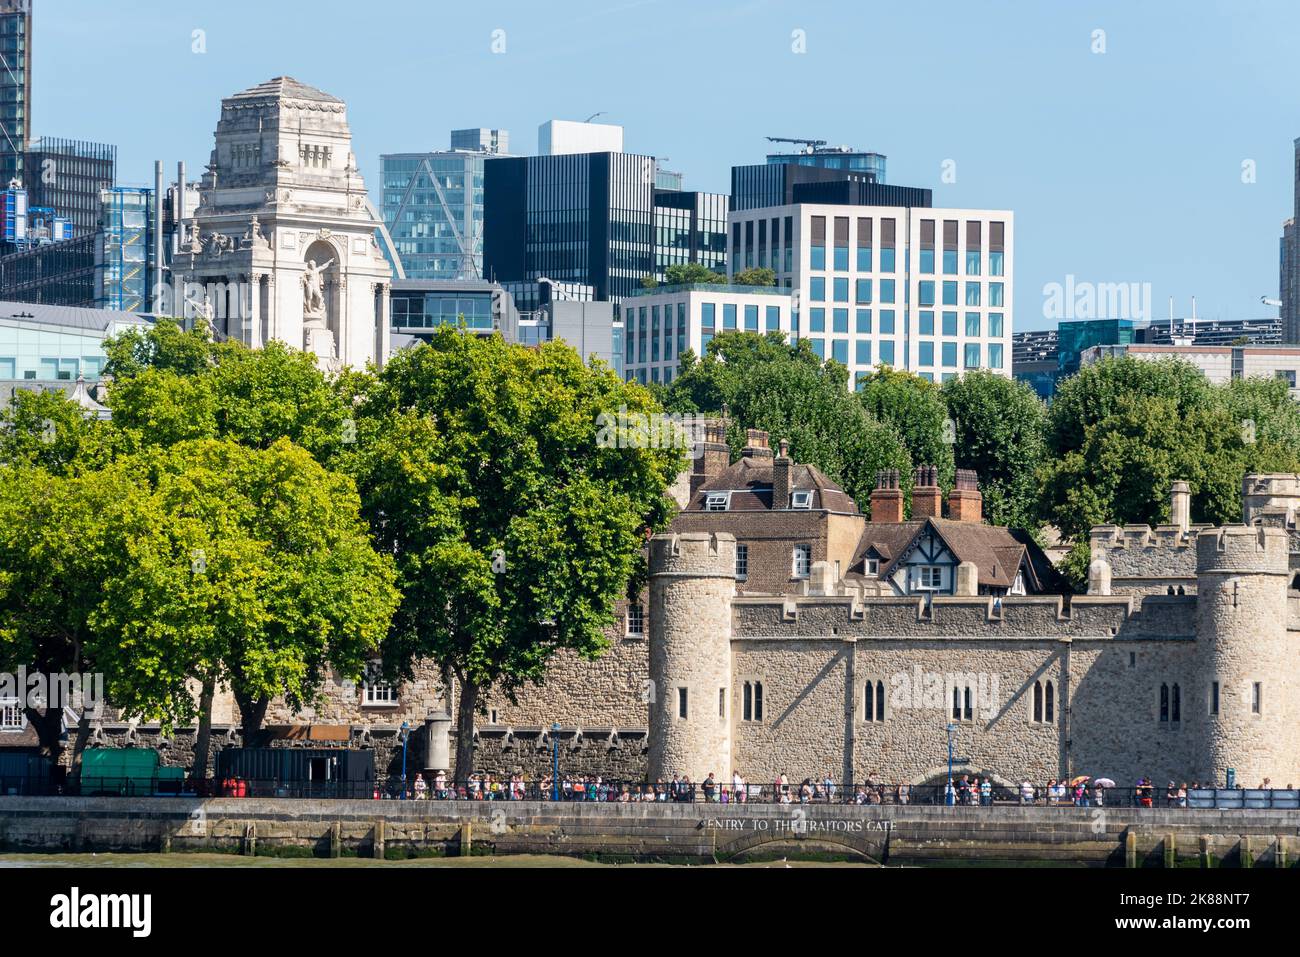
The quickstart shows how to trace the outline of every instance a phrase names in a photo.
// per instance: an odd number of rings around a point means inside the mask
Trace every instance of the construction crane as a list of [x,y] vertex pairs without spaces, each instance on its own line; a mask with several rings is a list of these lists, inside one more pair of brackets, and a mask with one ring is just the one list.
[[825,146],[827,141],[820,139],[797,138],[777,137],[769,136],[765,138],[770,142],[802,144],[806,147],[805,153],[814,153],[818,147]]

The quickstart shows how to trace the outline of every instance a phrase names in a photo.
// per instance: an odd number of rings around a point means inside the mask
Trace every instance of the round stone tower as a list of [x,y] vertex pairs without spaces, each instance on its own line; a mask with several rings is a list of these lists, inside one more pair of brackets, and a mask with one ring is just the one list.
[[711,773],[719,783],[731,775],[731,608],[735,590],[736,541],[730,533],[657,534],[650,542],[649,590],[650,596],[649,620],[650,713],[649,776],[653,780],[685,774],[697,785]]
[[1208,715],[1201,770],[1223,787],[1229,767],[1235,770],[1237,783],[1252,788],[1268,777],[1276,788],[1294,780],[1300,764],[1300,735],[1297,724],[1296,641],[1288,633],[1288,539],[1285,530],[1258,526],[1232,526],[1202,531],[1198,537],[1197,634],[1205,697],[1188,696],[1186,704]]

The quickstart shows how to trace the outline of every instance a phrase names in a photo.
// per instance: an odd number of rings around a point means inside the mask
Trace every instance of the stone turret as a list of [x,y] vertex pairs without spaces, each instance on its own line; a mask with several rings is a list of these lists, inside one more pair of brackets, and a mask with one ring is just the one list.
[[1189,717],[1207,716],[1207,738],[1201,751],[1206,762],[1201,774],[1223,786],[1228,768],[1235,768],[1237,782],[1252,788],[1267,776],[1278,787],[1293,779],[1300,764],[1300,736],[1295,727],[1300,710],[1295,703],[1300,684],[1296,679],[1294,639],[1287,632],[1288,537],[1281,528],[1232,526],[1202,531],[1197,539],[1197,637],[1205,686],[1185,698],[1184,710],[1196,709]]
[[699,784],[711,772],[719,782],[731,774],[731,608],[735,590],[736,539],[729,533],[656,534],[650,544],[650,606],[649,663],[651,679],[649,769],[650,779],[668,778],[683,773]]

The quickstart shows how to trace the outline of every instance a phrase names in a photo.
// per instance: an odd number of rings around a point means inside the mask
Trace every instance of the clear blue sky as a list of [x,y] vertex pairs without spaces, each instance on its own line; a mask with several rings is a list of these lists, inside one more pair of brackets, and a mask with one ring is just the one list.
[[[153,159],[185,160],[196,173],[209,156],[221,97],[284,73],[345,99],[360,165],[373,192],[381,152],[443,148],[453,127],[488,126],[509,129],[514,152],[533,152],[538,124],[549,118],[583,119],[598,111],[625,127],[627,150],[666,156],[691,188],[728,191],[730,165],[763,161],[767,135],[813,137],[887,153],[889,182],[934,187],[935,205],[1006,208],[1016,211],[1016,328],[1044,328],[1042,286],[1073,273],[1079,280],[1151,282],[1158,318],[1174,295],[1181,316],[1195,294],[1201,317],[1244,318],[1273,314],[1258,298],[1278,295],[1278,235],[1292,208],[1293,139],[1300,134],[1300,88],[1294,68],[1300,34],[1300,2],[978,0],[918,3],[811,0],[617,0],[577,4],[555,0],[455,3],[438,0],[35,0],[33,132],[117,143],[121,182],[149,184]],[[956,183],[941,183],[941,163],[956,161]],[[1242,184],[1242,161],[1255,161],[1257,182]],[[793,30],[805,31],[806,54],[792,53]],[[206,54],[191,52],[195,29],[205,30]],[[1105,30],[1105,54],[1092,53],[1093,30]],[[504,30],[506,53],[491,52],[494,30]]]

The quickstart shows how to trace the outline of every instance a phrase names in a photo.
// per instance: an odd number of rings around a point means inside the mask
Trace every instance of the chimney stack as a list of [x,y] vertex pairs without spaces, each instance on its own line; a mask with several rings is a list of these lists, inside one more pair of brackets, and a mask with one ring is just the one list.
[[937,466],[920,466],[914,470],[914,485],[912,495],[912,507],[911,516],[913,520],[921,520],[927,518],[938,518],[942,516],[942,494],[939,485]]
[[1187,481],[1177,480],[1172,483],[1171,490],[1171,523],[1176,526],[1184,533],[1188,532],[1190,527],[1190,489]]
[[720,422],[705,423],[703,440],[697,445],[690,482],[690,489],[692,497],[709,480],[718,476],[730,465],[730,449],[726,440],[726,426]]
[[975,523],[982,523],[982,496],[978,489],[977,475],[975,471],[966,469],[957,469],[955,477],[955,484],[948,500],[949,517],[952,521]]
[[787,509],[790,505],[790,479],[792,462],[788,455],[788,442],[782,438],[780,445],[780,453],[773,461],[773,492],[772,509]]
[[900,485],[898,469],[878,470],[876,488],[870,495],[871,521],[875,524],[896,524],[903,522],[903,495]]
[[746,444],[742,452],[742,457],[758,459],[771,459],[773,454],[769,444],[769,433],[765,431],[756,429],[748,429]]

